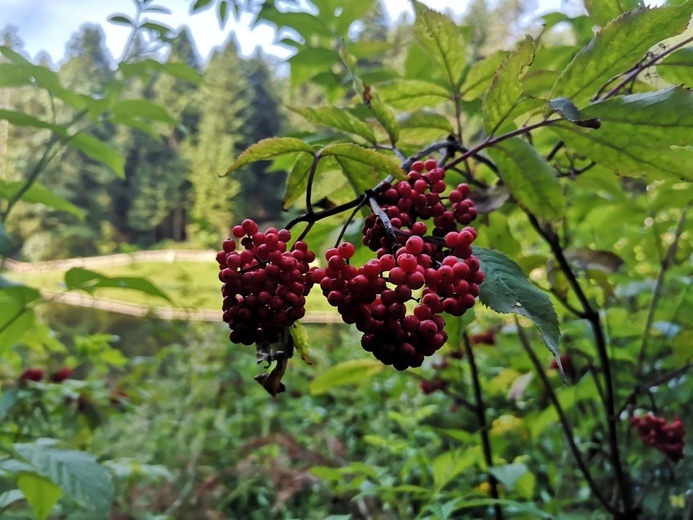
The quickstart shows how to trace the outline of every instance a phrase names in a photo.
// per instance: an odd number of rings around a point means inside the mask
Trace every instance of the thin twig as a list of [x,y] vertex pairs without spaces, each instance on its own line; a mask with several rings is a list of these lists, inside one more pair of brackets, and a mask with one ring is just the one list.
[[642,385],[637,385],[625,400],[623,406],[618,410],[618,415],[624,412],[627,407],[634,402],[636,397],[641,393],[645,393],[650,389],[661,385],[675,378],[684,374],[693,367],[693,363],[688,363],[688,364],[661,375],[649,382]]
[[603,494],[599,485],[593,478],[586,464],[578,447],[575,442],[571,425],[545,372],[544,367],[531,346],[516,316],[514,316],[519,336],[520,342],[530,358],[534,366],[536,372],[543,384],[550,400],[558,415],[560,423],[562,427],[570,450],[580,471],[595,497],[605,508],[610,514],[617,514],[618,512]]
[[673,263],[678,249],[678,244],[683,232],[688,210],[691,204],[690,201],[683,209],[682,213],[675,230],[674,239],[661,262],[652,297],[648,310],[645,327],[642,337],[642,341],[639,349],[637,367],[638,373],[642,369],[650,336],[650,332],[657,306],[661,297],[664,286],[664,279],[667,272]]
[[[475,361],[474,352],[469,339],[468,335],[465,331],[462,336],[465,349],[471,372],[475,398],[475,410],[479,424],[482,443],[482,447],[487,468],[488,480],[490,487],[490,495],[495,500],[499,500],[498,482],[495,476],[491,471],[493,464],[493,460],[492,447],[488,430],[485,411],[486,407],[483,398],[477,365]],[[503,520],[503,511],[497,501],[494,505],[494,511],[496,520]]]

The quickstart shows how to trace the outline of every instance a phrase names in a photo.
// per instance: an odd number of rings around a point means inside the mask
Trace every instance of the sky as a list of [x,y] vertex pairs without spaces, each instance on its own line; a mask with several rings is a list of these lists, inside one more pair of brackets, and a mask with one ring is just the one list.
[[[11,24],[17,26],[28,53],[33,57],[42,50],[49,53],[54,63],[60,62],[64,54],[66,43],[82,24],[87,22],[100,24],[104,28],[107,45],[115,59],[119,58],[129,34],[129,28],[106,23],[107,16],[117,13],[134,14],[134,6],[131,0],[0,0],[2,14],[1,25]],[[248,27],[249,19],[244,17],[238,24],[231,18],[224,30],[220,29],[214,10],[210,9],[190,16],[189,11],[192,0],[157,0],[154,4],[165,6],[173,12],[169,15],[157,14],[156,19],[174,28],[186,25],[190,28],[200,54],[205,59],[213,48],[225,42],[231,32],[235,32],[236,37],[240,44],[242,54],[250,55],[259,44],[266,52],[282,58],[289,55],[288,49],[271,44],[274,39],[274,32],[268,25],[257,26],[252,32]],[[422,0],[426,5],[438,10],[450,9],[457,14],[463,14],[470,0]],[[395,20],[405,12],[411,13],[410,1],[404,0],[385,0],[385,6],[391,20]],[[536,0],[537,6],[536,16],[561,7],[561,0]]]

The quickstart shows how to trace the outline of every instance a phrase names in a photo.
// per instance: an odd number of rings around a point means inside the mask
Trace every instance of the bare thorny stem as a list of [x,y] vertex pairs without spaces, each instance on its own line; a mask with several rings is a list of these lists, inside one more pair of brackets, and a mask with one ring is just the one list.
[[[492,447],[489,434],[486,416],[486,407],[483,398],[478,369],[474,355],[474,351],[472,347],[466,331],[462,336],[465,349],[466,356],[469,362],[475,398],[474,408],[479,424],[479,430],[482,442],[482,447],[486,464],[491,497],[495,500],[499,500],[498,484],[498,480],[491,471],[493,464],[493,460]],[[501,506],[496,502],[494,505],[494,512],[496,520],[503,520],[503,514]]]

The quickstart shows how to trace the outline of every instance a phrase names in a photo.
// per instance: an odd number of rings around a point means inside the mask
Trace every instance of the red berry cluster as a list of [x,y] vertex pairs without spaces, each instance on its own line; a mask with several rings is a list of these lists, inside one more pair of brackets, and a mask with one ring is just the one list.
[[[45,375],[45,371],[41,368],[34,367],[25,369],[23,373],[20,375],[19,380],[31,381],[38,382],[42,381]],[[71,377],[72,373],[72,369],[69,367],[64,367],[49,376],[50,382],[57,383],[61,383]]]
[[[435,160],[413,162],[407,181],[401,181],[393,185],[387,184],[378,193],[376,200],[389,219],[392,226],[396,231],[397,245],[402,247],[410,235],[424,236],[429,231],[430,223],[423,222],[432,220],[431,236],[441,238],[454,255],[463,258],[471,257],[471,243],[476,237],[476,232],[471,226],[459,231],[459,225],[465,226],[478,216],[472,201],[468,198],[469,188],[467,184],[460,184],[445,197],[441,194],[446,191],[445,170],[439,168]],[[363,234],[363,243],[380,255],[389,253],[391,245],[384,225],[375,215],[371,215],[364,221]],[[422,251],[440,263],[446,255],[439,243],[433,242],[426,242]]]
[[[364,334],[361,340],[362,347],[384,363],[389,364],[400,370],[421,365],[425,356],[434,354],[446,342],[445,322],[441,314],[445,312],[459,317],[473,306],[484,276],[477,259],[470,254],[463,260],[450,251],[439,264],[427,252],[432,251],[421,236],[411,234],[402,246],[394,254],[378,252],[378,257],[357,268],[346,262],[354,253],[354,246],[347,242],[326,252],[327,268],[311,270],[312,281],[319,284],[329,303],[337,308],[345,323],[353,323]],[[421,290],[420,298],[415,297],[413,291]],[[463,234],[451,230],[448,235]],[[408,312],[407,304],[413,307],[413,312]]]
[[235,343],[249,344],[268,342],[273,343],[278,341],[283,330],[305,315],[305,298],[313,283],[308,275],[309,265],[316,257],[303,241],[297,241],[289,251],[287,244],[291,238],[291,233],[285,229],[278,230],[272,227],[261,233],[254,220],[246,219],[232,230],[233,237],[240,240],[240,246],[232,237],[223,242],[223,251],[218,252],[216,258],[220,266],[219,278],[223,283],[223,318],[231,329],[230,340]]
[[684,458],[683,450],[684,444],[683,440],[685,433],[681,420],[677,418],[669,424],[665,419],[649,414],[638,417],[633,417],[630,422],[631,427],[635,427],[641,440],[645,445],[653,447],[664,453],[672,462],[677,462]]

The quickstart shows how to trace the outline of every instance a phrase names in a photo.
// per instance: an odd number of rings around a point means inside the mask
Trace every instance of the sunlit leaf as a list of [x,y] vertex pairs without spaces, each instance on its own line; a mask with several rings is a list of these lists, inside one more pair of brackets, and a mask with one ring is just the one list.
[[[310,169],[313,163],[313,155],[306,153],[300,153],[287,177],[285,192],[282,202],[282,208],[286,210],[305,193],[308,181],[308,177]],[[318,162],[318,169],[323,166]]]
[[313,363],[309,354],[309,337],[306,328],[298,322],[295,322],[289,329],[293,342],[295,348],[304,362],[310,365]]
[[321,155],[326,157],[329,156],[341,157],[357,161],[382,171],[398,179],[403,180],[407,178],[400,166],[398,161],[391,156],[387,156],[376,151],[352,144],[346,143],[338,143],[340,144],[329,145],[322,150]]
[[227,170],[224,175],[227,175],[247,165],[252,163],[269,159],[283,154],[299,152],[305,152],[314,155],[313,147],[307,144],[299,139],[287,137],[279,137],[265,139],[247,148]]
[[509,55],[499,68],[483,101],[483,118],[485,131],[490,134],[500,128],[503,123],[508,121],[508,117],[522,98],[523,88],[520,77],[526,67],[530,65],[534,56],[534,44],[532,38],[528,36],[517,50]]
[[642,5],[640,0],[585,0],[584,3],[589,16],[594,22],[600,26],[604,26],[608,22],[627,12],[637,8]]
[[422,110],[413,112],[405,113],[398,116],[397,120],[401,129],[420,128],[429,128],[438,129],[450,134],[455,132],[454,128],[448,118],[442,115],[432,111]]
[[445,100],[450,100],[450,93],[439,85],[420,80],[401,80],[387,84],[379,85],[378,90],[385,102],[396,108],[407,110],[436,106]]
[[466,101],[482,98],[487,91],[495,75],[502,63],[506,60],[509,53],[506,51],[499,51],[472,65],[462,85],[461,94],[462,99]]
[[377,143],[374,133],[371,128],[365,123],[343,109],[335,107],[319,107],[313,108],[309,107],[301,108],[295,108],[289,107],[289,109],[299,114],[312,123],[331,127],[344,132],[357,135],[372,143]]
[[609,23],[594,37],[592,41],[579,52],[558,78],[551,91],[550,98],[569,97],[578,105],[595,94],[605,83],[615,76],[633,67],[653,45],[665,39],[679,34],[686,29],[693,10],[693,1],[685,4],[654,8],[640,8],[625,14]]
[[443,71],[450,86],[450,92],[456,92],[466,63],[466,46],[459,28],[450,18],[432,9],[417,1],[413,0],[416,17],[413,30],[414,36],[436,66]]
[[394,144],[399,140],[399,128],[394,111],[381,100],[379,92],[372,86],[364,84],[362,96],[364,103],[370,110],[378,122],[380,123],[387,133],[391,143]]
[[36,473],[28,473],[24,472],[19,474],[17,478],[17,485],[26,499],[35,516],[39,520],[46,520],[49,516],[53,508],[64,492],[60,488],[50,480]]
[[136,290],[154,296],[162,298],[172,303],[169,296],[146,278],[138,277],[109,277],[93,271],[77,267],[74,267],[65,273],[65,283],[68,289],[73,290],[77,289],[92,292],[97,289],[109,287]]

